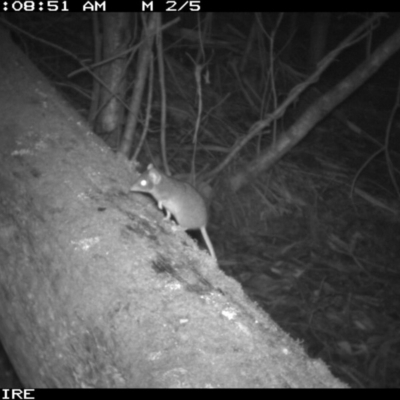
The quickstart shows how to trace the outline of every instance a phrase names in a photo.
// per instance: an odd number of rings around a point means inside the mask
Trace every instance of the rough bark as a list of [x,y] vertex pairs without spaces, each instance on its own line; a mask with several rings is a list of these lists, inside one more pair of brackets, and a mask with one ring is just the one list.
[[184,232],[174,233],[150,199],[127,192],[132,181],[125,165],[94,136],[76,113],[60,98],[43,77],[11,42],[4,32],[0,33],[0,144],[0,338],[22,381],[28,387],[335,387],[343,385],[332,377],[323,362],[307,359],[302,349],[246,298],[238,284],[224,275],[205,252],[200,252]]

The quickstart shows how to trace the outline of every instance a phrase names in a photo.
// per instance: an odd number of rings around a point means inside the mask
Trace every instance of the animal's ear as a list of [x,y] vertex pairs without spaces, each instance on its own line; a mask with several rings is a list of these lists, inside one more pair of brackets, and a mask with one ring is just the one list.
[[152,169],[148,171],[148,173],[150,180],[153,184],[154,185],[158,185],[160,182],[162,177],[160,173],[154,168],[152,168]]

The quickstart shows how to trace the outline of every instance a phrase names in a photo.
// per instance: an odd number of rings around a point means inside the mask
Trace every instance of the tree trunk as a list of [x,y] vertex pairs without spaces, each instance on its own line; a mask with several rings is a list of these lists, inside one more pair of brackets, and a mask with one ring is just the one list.
[[[124,112],[124,106],[119,99],[125,100],[127,64],[127,55],[125,55],[110,61],[101,67],[101,78],[104,85],[100,89],[99,113],[96,119],[96,132],[101,134],[114,133],[113,143],[117,143],[121,139],[120,135]],[[102,42],[102,61],[111,59],[126,50],[130,39],[130,13],[113,13],[101,13],[100,19],[103,33]],[[116,144],[114,148],[119,148]]]
[[30,387],[309,387],[342,386],[320,361],[310,361],[295,343],[245,297],[238,284],[224,275],[205,252],[200,252],[184,232],[175,233],[149,198],[127,192],[132,181],[125,165],[94,136],[77,114],[60,98],[43,77],[11,42],[7,33],[0,31],[0,140],[0,338],[24,385]]

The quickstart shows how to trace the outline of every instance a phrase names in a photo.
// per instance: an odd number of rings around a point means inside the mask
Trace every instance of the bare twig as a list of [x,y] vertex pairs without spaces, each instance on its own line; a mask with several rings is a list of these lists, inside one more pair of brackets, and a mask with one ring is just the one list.
[[147,23],[143,16],[143,32],[142,30],[143,44],[140,53],[138,62],[136,78],[132,97],[129,108],[129,114],[123,135],[123,139],[120,148],[121,153],[128,157],[131,150],[134,139],[136,133],[136,129],[140,107],[150,60],[150,55],[152,50],[152,46],[156,32],[157,26],[156,22],[157,18],[157,13],[150,15]]
[[197,151],[198,135],[199,130],[200,126],[202,112],[203,106],[202,98],[201,75],[202,70],[204,66],[202,65],[196,65],[195,70],[195,76],[197,91],[198,102],[197,113],[196,123],[193,138],[193,145],[194,143],[193,151],[191,171],[191,177],[193,185],[195,185],[196,176],[195,169],[195,160]]
[[151,54],[148,89],[147,101],[146,110],[146,116],[144,125],[141,137],[137,147],[136,146],[135,152],[132,158],[132,160],[136,162],[138,155],[140,152],[145,141],[147,134],[151,117],[151,109],[153,92],[154,70],[154,58],[152,54]]
[[393,164],[389,151],[389,144],[390,134],[392,129],[393,121],[400,106],[400,79],[399,84],[397,91],[396,101],[392,109],[389,120],[387,126],[385,136],[385,157],[387,162],[388,170],[392,183],[396,191],[398,199],[400,197],[400,193],[398,184],[394,173],[394,169]]
[[[167,155],[166,132],[166,126],[167,108],[166,101],[165,78],[164,60],[163,53],[162,34],[159,30],[156,36],[157,58],[159,74],[159,79],[161,99],[161,116],[160,135],[160,139],[162,159],[163,164],[165,173],[169,176],[172,176],[169,168]],[[159,28],[161,25],[161,15],[159,15],[157,19],[157,24]]]
[[276,110],[265,119],[255,122],[250,128],[247,135],[244,136],[239,142],[235,144],[228,156],[213,170],[207,174],[207,178],[211,178],[224,169],[233,159],[240,150],[253,138],[270,125],[273,120],[278,118],[283,115],[288,106],[293,103],[304,90],[313,83],[317,81],[319,77],[337,57],[339,53],[362,38],[361,33],[378,19],[384,17],[385,13],[376,13],[351,33],[346,39],[342,41],[340,45],[321,60],[316,71],[304,82],[294,87],[285,100]]
[[389,149],[389,144],[390,134],[394,118],[400,106],[400,80],[397,92],[396,101],[392,109],[388,123],[386,128],[385,137],[385,141],[383,145],[376,141],[381,147],[368,158],[359,169],[356,174],[352,181],[350,193],[350,197],[353,198],[354,189],[357,181],[362,172],[371,161],[381,153],[384,151],[385,156],[387,164],[389,174],[393,185],[396,191],[398,197],[400,197],[400,193],[394,171],[396,171],[393,165],[390,154]]

